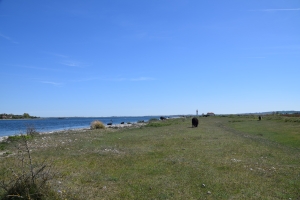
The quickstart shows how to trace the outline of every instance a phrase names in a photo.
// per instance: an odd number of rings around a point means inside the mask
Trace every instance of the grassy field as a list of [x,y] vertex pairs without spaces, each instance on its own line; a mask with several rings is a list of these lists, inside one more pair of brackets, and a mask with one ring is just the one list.
[[[259,122],[255,116],[228,116],[226,117],[199,117],[199,128],[191,128],[191,118],[156,121],[139,128],[132,128],[97,130],[73,131],[48,135],[37,136],[29,140],[29,145],[33,162],[51,161],[54,169],[60,175],[50,182],[53,190],[63,198],[74,199],[273,199],[300,199],[300,123],[296,120],[286,120],[280,117],[265,117]],[[0,151],[5,152],[0,159],[0,181],[10,178],[4,176],[4,170],[9,166],[14,166],[16,151],[15,147],[16,141],[8,144],[2,142]],[[0,195],[5,192],[1,189]]]

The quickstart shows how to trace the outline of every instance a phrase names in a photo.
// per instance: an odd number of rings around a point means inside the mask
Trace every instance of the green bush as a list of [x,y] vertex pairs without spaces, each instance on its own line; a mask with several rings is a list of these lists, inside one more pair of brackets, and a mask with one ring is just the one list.
[[30,135],[24,135],[20,134],[22,135],[18,135],[8,136],[8,138],[6,140],[7,142],[11,142],[18,141],[24,138],[28,140],[32,138],[32,136]]
[[0,150],[5,150],[6,146],[5,144],[1,144],[0,142]]
[[90,127],[92,128],[90,129],[105,129],[105,125],[100,121],[98,120],[96,120],[92,122]]

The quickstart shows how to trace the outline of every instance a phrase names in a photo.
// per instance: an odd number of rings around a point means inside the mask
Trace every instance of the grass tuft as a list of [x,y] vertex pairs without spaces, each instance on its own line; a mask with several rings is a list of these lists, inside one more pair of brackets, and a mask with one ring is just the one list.
[[92,122],[90,127],[92,128],[90,129],[105,129],[105,125],[100,121],[98,120],[96,120]]

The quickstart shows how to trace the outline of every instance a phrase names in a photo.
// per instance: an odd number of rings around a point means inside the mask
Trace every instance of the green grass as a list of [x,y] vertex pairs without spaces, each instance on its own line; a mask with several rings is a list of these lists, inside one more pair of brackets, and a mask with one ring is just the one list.
[[0,142],[0,151],[7,149],[6,148],[6,144],[1,144]]
[[[64,133],[38,136],[30,140],[30,145],[32,149],[32,156],[37,162],[46,159],[53,160],[55,168],[60,174],[60,178],[52,183],[54,191],[60,190],[73,195],[73,199],[229,199],[295,199],[300,198],[300,152],[299,123],[295,123],[272,119],[259,121],[253,117],[231,117],[199,117],[199,124],[198,128],[192,128],[191,119],[176,119],[161,121],[154,121],[141,128],[133,128],[78,131],[68,131]],[[0,169],[12,162],[13,155],[1,158]],[[8,150],[13,151],[13,143],[4,147]]]
[[[248,133],[248,134],[260,136],[267,139],[287,146],[294,147],[300,147],[300,123],[298,123],[299,118],[297,119],[290,117],[291,118],[283,117],[273,116],[268,116],[265,120],[259,121],[255,118],[256,119],[249,119],[245,118],[242,120],[237,120],[241,123],[233,123],[229,125],[231,127],[237,130]],[[233,122],[230,119],[229,122]]]
[[[18,141],[22,139],[22,135],[14,135],[12,136],[8,136],[7,140],[10,142]],[[33,136],[29,135],[24,135],[24,137],[25,137],[29,140],[30,138],[31,140]]]
[[147,127],[160,127],[165,126],[169,126],[173,123],[169,120],[166,120],[162,121],[151,121],[146,125],[144,126]]

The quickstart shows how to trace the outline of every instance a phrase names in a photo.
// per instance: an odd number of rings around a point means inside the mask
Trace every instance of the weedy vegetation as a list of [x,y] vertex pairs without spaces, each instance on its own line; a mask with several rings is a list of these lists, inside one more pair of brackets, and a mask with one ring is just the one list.
[[[117,129],[99,129],[75,131],[68,131],[46,135],[37,135],[27,141],[23,156],[28,176],[23,176],[23,170],[19,170],[18,176],[14,176],[11,170],[18,169],[23,158],[17,153],[21,150],[15,148],[17,141],[3,143],[5,150],[12,153],[8,155],[2,155],[0,159],[0,181],[16,183],[16,177],[28,177],[29,184],[32,178],[32,172],[36,173],[42,167],[45,160],[51,160],[51,166],[55,166],[55,176],[50,175],[42,192],[28,192],[32,194],[48,193],[47,199],[152,199],[300,199],[300,123],[285,120],[285,117],[271,116],[264,116],[260,122],[256,116],[231,116],[199,117],[199,124],[197,128],[192,128],[191,118],[184,119],[170,119],[162,121],[152,121],[141,127]],[[38,165],[28,165],[28,152]],[[0,188],[0,195],[5,196],[9,187]],[[44,168],[43,173],[50,171]],[[19,164],[15,163],[15,159],[19,160]]]
[[53,172],[51,163],[47,163],[45,159],[42,163],[36,163],[33,159],[30,151],[28,141],[28,136],[22,135],[17,137],[16,152],[7,163],[3,163],[0,173],[1,176],[0,187],[3,191],[0,197],[4,200],[19,199],[55,199],[60,198],[58,194],[52,190],[48,183],[56,176],[55,172]]

